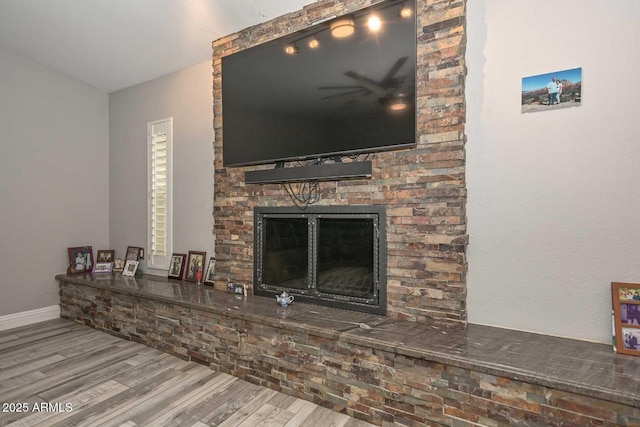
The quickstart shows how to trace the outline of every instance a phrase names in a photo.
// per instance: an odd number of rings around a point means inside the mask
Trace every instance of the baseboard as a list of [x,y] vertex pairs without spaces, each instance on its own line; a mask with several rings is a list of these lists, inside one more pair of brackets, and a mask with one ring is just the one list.
[[6,330],[19,327],[50,320],[56,319],[60,317],[60,307],[57,305],[48,307],[2,316],[0,316],[0,331]]

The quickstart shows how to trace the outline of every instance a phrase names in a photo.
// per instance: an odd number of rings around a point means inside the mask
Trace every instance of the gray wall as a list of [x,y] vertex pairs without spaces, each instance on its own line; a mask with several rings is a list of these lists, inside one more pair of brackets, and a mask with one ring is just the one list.
[[0,162],[0,293],[0,316],[58,305],[58,290],[54,275],[65,272],[68,263],[67,248],[73,246],[92,245],[95,250],[108,248],[109,174],[108,96],[96,89],[60,75],[0,45],[0,128],[2,132]]
[[[640,4],[635,0],[619,0],[614,9],[599,0],[522,2],[491,0],[468,3],[467,156],[469,243],[468,304],[470,322],[605,342],[610,340],[610,281],[640,282],[638,266],[640,233],[638,192],[640,153],[633,119],[640,106],[634,70],[639,68],[640,58],[626,48],[640,37]],[[206,250],[210,256],[214,245],[212,233],[213,157],[212,148],[211,65],[207,62],[159,79],[111,94],[107,113],[107,95],[46,70],[0,47],[0,123],[4,129],[0,162],[0,199],[2,203],[0,230],[1,287],[0,316],[57,304],[57,288],[53,275],[65,271],[67,246],[90,244],[96,249],[109,245],[121,255],[128,245],[146,246],[146,122],[174,116],[174,251]],[[521,77],[583,66],[583,105],[577,108],[521,115],[520,110]]]
[[[470,322],[611,343],[611,281],[640,282],[640,234],[638,184],[640,180],[640,151],[636,125],[640,101],[636,71],[640,66],[640,58],[633,46],[640,37],[640,1],[620,0],[613,5],[597,0],[516,2],[509,0],[468,1],[467,157],[469,245],[468,306]],[[524,114],[520,113],[521,77],[577,67],[583,68],[582,107]]]
[[[111,248],[116,250],[117,256],[122,256],[128,246],[147,247],[147,225],[146,208],[147,204],[146,131],[148,122],[173,117],[173,210],[174,252],[186,253],[190,250],[207,251],[207,260],[213,253],[214,246],[213,227],[213,139],[212,76],[211,62],[207,61],[164,77],[113,93],[109,95],[110,163],[110,217],[109,232]],[[140,268],[149,273],[144,263]],[[165,275],[167,272],[152,272]]]

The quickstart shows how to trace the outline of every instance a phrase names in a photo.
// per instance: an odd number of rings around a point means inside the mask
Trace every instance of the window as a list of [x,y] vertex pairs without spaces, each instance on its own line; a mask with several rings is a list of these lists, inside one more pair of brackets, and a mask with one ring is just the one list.
[[147,150],[148,166],[148,254],[147,267],[168,270],[170,258],[172,253],[172,118],[147,123],[148,146]]

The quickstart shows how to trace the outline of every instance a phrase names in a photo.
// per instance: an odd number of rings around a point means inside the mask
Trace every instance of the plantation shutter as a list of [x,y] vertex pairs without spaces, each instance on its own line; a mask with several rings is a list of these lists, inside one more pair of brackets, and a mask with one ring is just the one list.
[[150,123],[148,127],[148,135],[149,145],[148,149],[149,175],[149,216],[148,220],[149,250],[149,267],[168,269],[171,246],[171,161],[172,118]]

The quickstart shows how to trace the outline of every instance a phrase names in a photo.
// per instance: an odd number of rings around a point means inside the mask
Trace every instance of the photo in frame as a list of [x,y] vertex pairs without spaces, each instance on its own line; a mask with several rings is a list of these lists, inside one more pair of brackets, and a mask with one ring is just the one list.
[[138,268],[139,262],[140,261],[128,260],[127,260],[122,273],[123,276],[135,276],[135,274]]
[[125,262],[130,260],[135,261],[140,261],[140,259],[144,258],[144,249],[139,247],[135,247],[129,246],[127,249],[125,258]]
[[184,272],[184,268],[187,255],[182,253],[174,253],[171,258],[169,270],[168,274],[168,278],[179,279],[177,280],[181,280]]
[[525,77],[522,78],[521,112],[526,113],[561,109],[581,106],[582,102],[582,67],[578,68],[568,69]]
[[111,262],[96,262],[92,271],[93,274],[110,273],[112,273],[114,264]]
[[613,342],[614,350],[619,353],[640,356],[640,284],[612,282],[611,286],[612,294],[612,314]]
[[97,252],[96,259],[96,263],[111,263],[115,261],[115,250],[98,250]]
[[93,255],[91,246],[83,246],[79,247],[74,247],[68,248],[69,267],[68,270],[69,274],[78,274],[90,272],[92,271],[94,263]]
[[198,272],[199,270],[202,277],[202,272],[206,258],[206,252],[194,251],[188,251],[188,257],[186,263],[186,270],[184,280],[191,282],[196,282],[198,277]]
[[216,259],[212,256],[209,261],[204,279],[204,283],[210,284],[214,284],[214,279],[215,269]]

